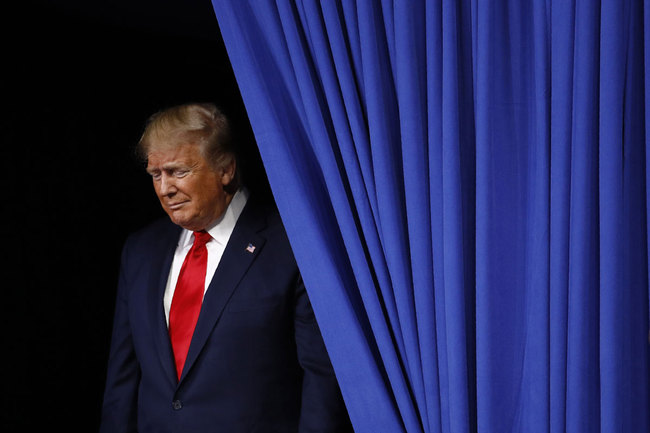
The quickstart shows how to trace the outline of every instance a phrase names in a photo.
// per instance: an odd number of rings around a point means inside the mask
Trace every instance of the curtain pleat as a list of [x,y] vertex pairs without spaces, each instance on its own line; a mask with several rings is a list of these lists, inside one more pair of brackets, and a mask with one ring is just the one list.
[[560,432],[565,430],[566,421],[567,367],[567,346],[569,259],[569,228],[570,210],[569,203],[571,183],[571,168],[573,125],[572,126],[574,100],[572,90],[573,86],[574,64],[573,60],[575,31],[574,25],[576,10],[574,2],[554,2],[551,11],[551,63],[550,134],[551,140],[550,163],[550,213],[549,256],[549,376],[550,382],[549,387],[550,409],[549,419],[550,431]]

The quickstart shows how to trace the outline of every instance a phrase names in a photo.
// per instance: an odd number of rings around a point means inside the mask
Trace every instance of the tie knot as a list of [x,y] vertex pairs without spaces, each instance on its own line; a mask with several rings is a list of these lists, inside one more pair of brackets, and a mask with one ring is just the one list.
[[195,238],[194,242],[194,246],[197,247],[203,246],[213,238],[205,231],[199,231],[194,233]]

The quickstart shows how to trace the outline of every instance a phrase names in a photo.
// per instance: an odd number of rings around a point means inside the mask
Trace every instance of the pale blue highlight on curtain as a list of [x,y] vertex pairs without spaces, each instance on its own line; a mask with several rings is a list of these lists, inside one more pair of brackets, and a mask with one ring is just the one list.
[[650,432],[648,254],[649,112],[650,4],[631,0],[437,1],[273,1],[213,0],[214,8],[278,207],[283,217],[356,432]]

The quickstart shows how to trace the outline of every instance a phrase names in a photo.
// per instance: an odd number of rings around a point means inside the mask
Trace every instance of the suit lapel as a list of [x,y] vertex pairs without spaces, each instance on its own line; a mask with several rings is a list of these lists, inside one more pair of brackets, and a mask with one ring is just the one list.
[[176,249],[181,230],[178,226],[170,225],[171,228],[165,236],[161,237],[160,242],[152,253],[152,264],[149,297],[150,295],[149,305],[151,309],[150,313],[150,317],[152,321],[151,328],[154,334],[154,339],[161,363],[167,377],[174,386],[177,382],[176,375],[173,352],[170,341],[168,331],[164,310],[163,299],[173,259],[174,253]]
[[230,238],[204,298],[199,317],[192,339],[181,379],[181,383],[194,363],[205,344],[212,330],[220,318],[225,307],[242,278],[253,262],[263,247],[265,240],[259,233],[266,225],[265,216],[256,210],[255,205],[249,200],[241,214]]

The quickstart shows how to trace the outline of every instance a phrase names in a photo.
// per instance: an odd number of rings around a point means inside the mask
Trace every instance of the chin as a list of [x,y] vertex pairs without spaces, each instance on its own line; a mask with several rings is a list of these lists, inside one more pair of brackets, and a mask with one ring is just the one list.
[[172,219],[172,223],[173,222],[183,228],[190,231],[199,231],[204,229],[204,227],[191,220],[190,221],[177,219]]
[[188,230],[192,230],[192,226],[191,221],[185,219],[181,217],[175,217],[172,213],[168,213],[168,215],[171,221],[175,224],[179,226]]
[[172,219],[172,223],[173,222],[177,225],[185,229],[193,231],[194,229],[195,231],[194,225],[186,221],[180,220],[176,220]]
[[180,210],[175,212],[173,211],[167,213],[169,217],[173,223],[187,230],[194,231],[199,231],[204,229],[208,225],[205,220],[205,218],[200,214],[189,212],[184,212]]

